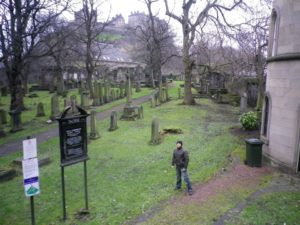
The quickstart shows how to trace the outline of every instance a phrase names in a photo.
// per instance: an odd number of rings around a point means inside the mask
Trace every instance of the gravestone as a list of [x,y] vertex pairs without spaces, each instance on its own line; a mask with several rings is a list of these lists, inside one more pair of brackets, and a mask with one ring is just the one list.
[[11,128],[10,132],[14,133],[19,131],[23,130],[21,120],[21,111],[19,110],[13,110],[9,112],[9,114],[11,117]]
[[44,117],[45,115],[43,103],[40,102],[39,104],[38,102],[37,109],[36,117]]
[[156,118],[155,117],[152,121],[151,130],[151,139],[150,144],[156,145],[160,143],[161,141],[159,131],[159,120]]
[[111,91],[111,101],[115,101],[116,100],[115,91],[113,88]]
[[153,108],[155,108],[155,100],[153,96],[152,95],[149,99],[150,103],[150,107]]
[[154,94],[155,106],[159,106],[160,105],[159,98],[159,91],[158,91]]
[[66,97],[65,99],[64,97],[64,108],[66,108],[71,105],[71,101],[70,98]]
[[110,118],[110,126],[109,131],[113,131],[117,129],[118,129],[117,122],[117,113],[116,111],[112,111]]
[[138,119],[143,119],[144,117],[144,113],[142,104],[139,108],[138,106]]
[[77,106],[76,108],[77,104],[77,99],[76,95],[72,95],[70,98],[70,104],[71,108],[70,113],[72,114],[76,114],[78,111]]
[[55,120],[58,115],[59,117],[60,112],[59,107],[59,99],[57,95],[53,95],[51,99],[51,111],[50,120],[54,121]]
[[94,85],[94,91],[93,102],[93,106],[100,106],[101,104],[100,99],[99,86],[97,82],[95,82]]
[[126,96],[126,103],[123,110],[123,114],[121,118],[121,119],[128,120],[135,120],[137,117],[138,116],[135,111],[136,109],[136,107],[132,106],[131,91],[131,84],[129,74],[127,77]]
[[89,92],[87,91],[83,91],[81,94],[81,108],[85,109],[85,110],[89,108]]
[[0,116],[2,120],[2,124],[7,124],[7,115],[6,117],[7,114],[5,110],[4,109],[0,109]]
[[100,138],[99,132],[97,130],[96,121],[97,123],[96,116],[96,112],[97,111],[93,110],[91,112],[90,124],[90,128],[91,130],[89,135],[89,139],[95,140],[96,139]]
[[245,93],[243,93],[242,97],[241,95],[240,104],[240,112],[242,113],[246,112],[247,108],[247,94]]

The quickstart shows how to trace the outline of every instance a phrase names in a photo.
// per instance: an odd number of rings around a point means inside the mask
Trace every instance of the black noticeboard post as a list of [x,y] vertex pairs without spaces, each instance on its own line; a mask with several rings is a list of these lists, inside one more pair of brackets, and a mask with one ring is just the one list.
[[89,158],[87,154],[87,129],[86,120],[89,115],[86,111],[76,105],[79,113],[75,115],[69,115],[67,114],[71,107],[66,108],[61,117],[57,119],[59,124],[60,147],[61,163],[61,171],[62,193],[63,215],[63,219],[66,220],[66,209],[65,190],[64,167],[72,165],[80,162],[84,162],[84,176],[85,198],[85,207],[88,211],[88,201],[87,178],[87,169],[86,162]]

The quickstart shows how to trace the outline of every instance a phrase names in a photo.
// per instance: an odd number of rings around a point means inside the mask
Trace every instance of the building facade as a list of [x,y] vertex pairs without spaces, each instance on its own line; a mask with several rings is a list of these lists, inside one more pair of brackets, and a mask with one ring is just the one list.
[[262,119],[261,138],[264,142],[263,150],[263,154],[274,164],[293,172],[300,172],[300,105],[300,12],[300,0],[274,0],[271,18],[268,52],[268,57],[266,89],[266,93],[264,99],[264,103]]

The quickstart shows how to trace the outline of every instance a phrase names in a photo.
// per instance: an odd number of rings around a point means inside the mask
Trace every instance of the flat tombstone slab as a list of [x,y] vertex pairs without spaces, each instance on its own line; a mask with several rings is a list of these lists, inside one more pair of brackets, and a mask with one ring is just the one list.
[[0,182],[7,181],[11,179],[12,179],[17,176],[17,173],[15,169],[11,169],[3,170],[0,169]]
[[136,120],[138,116],[137,112],[136,114],[137,107],[133,106],[128,106],[126,105],[123,110],[123,114],[121,118],[121,120],[127,120],[129,121]]

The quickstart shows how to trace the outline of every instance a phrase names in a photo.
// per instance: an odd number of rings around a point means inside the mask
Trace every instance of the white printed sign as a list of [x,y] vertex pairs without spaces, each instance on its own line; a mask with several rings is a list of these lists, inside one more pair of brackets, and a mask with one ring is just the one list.
[[24,161],[26,159],[34,158],[37,157],[37,145],[36,138],[31,139],[23,140],[23,157]]
[[37,158],[33,158],[31,159],[26,159],[22,161],[23,174],[24,182],[25,195],[28,197],[36,195],[40,193],[39,180],[39,175],[38,160]]

